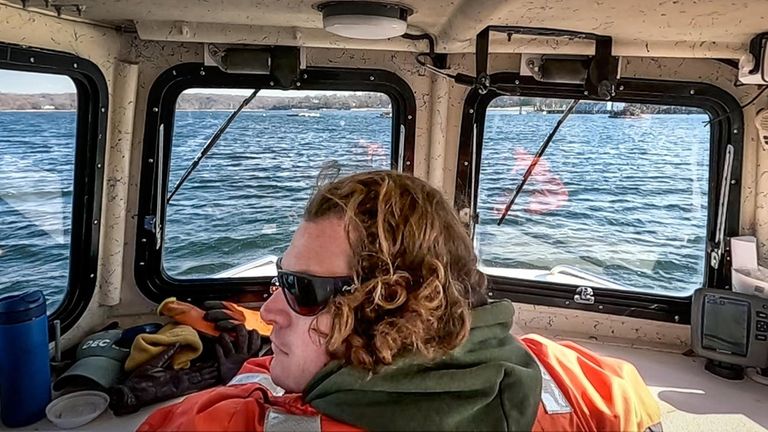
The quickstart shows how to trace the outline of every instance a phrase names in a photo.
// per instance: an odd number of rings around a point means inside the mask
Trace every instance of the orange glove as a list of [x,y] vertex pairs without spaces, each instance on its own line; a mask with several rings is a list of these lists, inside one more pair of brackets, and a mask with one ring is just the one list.
[[179,323],[188,325],[198,331],[216,337],[222,332],[216,328],[213,323],[205,320],[204,316],[205,312],[199,308],[191,304],[177,300],[173,296],[165,300],[158,306],[157,311],[158,315],[166,316]]
[[255,330],[263,336],[270,336],[272,327],[261,319],[259,312],[228,301],[208,301],[203,304],[203,307],[206,311],[203,316],[204,319],[215,324],[215,328],[220,331],[230,331],[239,325],[244,325],[247,330]]

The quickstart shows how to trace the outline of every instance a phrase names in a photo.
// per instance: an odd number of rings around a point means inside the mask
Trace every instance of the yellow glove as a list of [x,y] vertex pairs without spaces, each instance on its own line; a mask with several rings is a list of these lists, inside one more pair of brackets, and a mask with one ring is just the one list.
[[187,369],[190,365],[190,361],[199,356],[203,349],[201,340],[196,331],[191,326],[170,323],[154,334],[140,334],[134,339],[130,353],[125,363],[125,370],[130,372],[166,350],[167,348],[179,344],[179,348],[174,351],[170,361],[174,369]]

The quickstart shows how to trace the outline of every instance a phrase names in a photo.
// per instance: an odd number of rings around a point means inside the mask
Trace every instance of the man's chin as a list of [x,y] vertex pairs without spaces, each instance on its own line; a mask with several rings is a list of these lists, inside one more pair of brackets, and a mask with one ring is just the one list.
[[273,383],[283,389],[287,392],[291,392],[290,385],[290,381],[285,379],[284,366],[283,362],[276,358],[274,358],[271,364],[270,371],[270,375]]

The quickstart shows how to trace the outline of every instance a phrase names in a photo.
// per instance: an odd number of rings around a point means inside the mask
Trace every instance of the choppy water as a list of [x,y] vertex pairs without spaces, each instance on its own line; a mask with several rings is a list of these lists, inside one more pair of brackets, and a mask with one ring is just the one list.
[[0,295],[31,289],[43,289],[50,306],[57,306],[67,287],[71,209],[74,162],[75,122],[75,112],[0,112]]
[[[476,239],[485,265],[545,269],[561,264],[576,266],[637,289],[686,294],[700,284],[703,273],[708,171],[709,132],[703,115],[666,115],[627,120],[612,119],[599,115],[573,115],[566,123],[502,227],[495,226],[500,209],[521,176],[530,154],[534,153],[559,116],[553,115],[519,115],[491,110],[488,116],[481,173],[480,216]],[[372,111],[322,111],[320,117],[290,117],[286,111],[243,112],[171,202],[166,227],[164,266],[173,277],[208,276],[267,254],[279,254],[288,244],[321,166],[333,160],[340,162],[343,173],[389,166],[391,121]],[[0,295],[31,288],[44,288],[52,305],[58,302],[67,284],[75,113],[34,113],[0,112]],[[229,112],[178,112],[174,132],[171,186]]]
[[[208,276],[267,254],[280,254],[287,246],[322,167],[332,161],[339,161],[343,173],[390,167],[391,119],[381,117],[377,111],[322,111],[320,117],[292,117],[283,111],[243,112],[173,199],[167,214],[164,265],[169,274],[179,277]],[[177,114],[174,131],[171,173],[171,185],[175,185],[178,179],[207,140],[230,113],[226,112],[182,112]]]
[[637,119],[612,119],[605,115],[574,115],[569,117],[546,152],[545,156],[502,226],[495,225],[509,196],[521,178],[529,161],[559,117],[555,115],[511,115],[505,112],[491,112],[486,123],[479,195],[480,224],[477,229],[477,242],[485,265],[518,268],[550,269],[558,265],[571,265],[635,289],[686,295],[703,282],[707,211],[709,129],[706,115],[655,115]]

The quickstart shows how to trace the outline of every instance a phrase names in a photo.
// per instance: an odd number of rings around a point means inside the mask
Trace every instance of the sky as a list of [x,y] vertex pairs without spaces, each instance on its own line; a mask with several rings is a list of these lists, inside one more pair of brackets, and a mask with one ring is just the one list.
[[[71,93],[75,91],[75,87],[71,79],[65,76],[4,70],[0,70],[0,93],[20,93],[24,94],[45,93]],[[326,94],[331,93],[340,94],[349,93],[351,92],[303,91],[263,90],[259,92],[259,96],[303,96],[317,94]],[[197,89],[187,91],[190,93],[209,93],[224,94],[249,95],[251,91],[247,90],[210,89]]]
[[73,81],[69,78],[64,76],[4,70],[0,70],[0,93],[70,93],[75,91],[75,87]]

